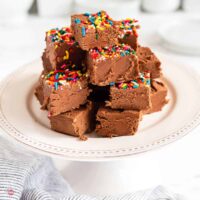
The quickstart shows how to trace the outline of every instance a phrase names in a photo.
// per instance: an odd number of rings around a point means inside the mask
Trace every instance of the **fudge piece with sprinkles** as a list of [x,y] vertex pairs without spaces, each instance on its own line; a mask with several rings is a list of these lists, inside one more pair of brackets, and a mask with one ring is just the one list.
[[80,48],[78,44],[75,40],[71,30],[69,27],[64,27],[60,29],[57,28],[49,30],[46,34],[46,49],[44,54],[42,58],[43,58],[43,62],[44,64],[45,60],[46,57],[49,61],[48,65],[50,64],[50,66],[43,66],[48,69],[50,68],[51,70],[58,69],[64,69],[68,67],[73,65],[82,66],[83,61],[85,58],[85,52]]
[[113,83],[110,87],[110,98],[106,105],[112,108],[112,109],[116,109],[137,110],[146,110],[150,108],[151,107],[150,94],[150,77],[149,73],[145,74],[141,73],[139,78],[136,79],[131,81],[118,83]]
[[118,33],[115,27],[114,26],[114,21],[108,15],[105,11],[101,11],[99,12],[94,14],[84,13],[86,14],[73,15],[71,18],[71,27],[72,27],[75,39],[83,50],[87,50],[87,51],[92,48],[97,47],[113,46],[113,45],[117,44],[118,40],[117,37]]
[[48,74],[43,76],[43,83],[44,99],[43,108],[47,107],[50,116],[54,116],[59,114],[65,112],[78,108],[82,105],[86,103],[88,95],[89,95],[90,91],[88,88],[88,85],[87,76],[79,71],[59,70],[54,70],[56,71],[52,71]]
[[151,87],[151,92],[150,97],[152,105],[152,107],[145,112],[145,113],[149,114],[155,112],[161,111],[164,105],[165,106],[168,102],[168,101],[166,97],[167,95],[167,88],[165,84],[160,81],[154,80],[152,80]]
[[151,78],[153,79],[161,77],[162,73],[161,68],[161,63],[159,59],[156,56],[151,50],[151,49],[147,47],[143,47],[139,46],[137,49],[138,62],[140,71],[143,72],[150,72]]
[[95,131],[99,136],[104,137],[114,137],[119,136],[134,135],[138,129],[139,123],[141,119],[141,113],[140,111],[128,110],[115,110],[108,108],[102,107],[98,110],[97,115],[97,123]]
[[86,140],[87,138],[88,137],[84,134],[87,133],[88,133],[94,130],[94,118],[95,120],[94,111],[94,107],[92,102],[88,102],[86,105],[82,106],[78,109],[77,109],[60,114],[55,116],[51,116],[49,117],[51,126],[51,129],[56,130],[54,131],[60,132],[65,134],[74,136],[78,137],[82,140]]
[[115,46],[100,48],[96,48],[90,49],[87,55],[87,62],[88,72],[90,79],[91,84],[102,86],[109,85],[110,82],[118,82],[122,81],[131,80],[138,76],[139,72],[137,58],[135,54],[135,51],[129,46],[124,44],[115,45]]
[[137,29],[140,27],[137,24],[138,21],[134,19],[124,19],[126,20],[117,21],[116,20],[115,25],[118,31],[119,35],[118,34],[119,41],[120,43],[124,43],[129,45],[135,50],[137,49],[138,43],[138,36]]

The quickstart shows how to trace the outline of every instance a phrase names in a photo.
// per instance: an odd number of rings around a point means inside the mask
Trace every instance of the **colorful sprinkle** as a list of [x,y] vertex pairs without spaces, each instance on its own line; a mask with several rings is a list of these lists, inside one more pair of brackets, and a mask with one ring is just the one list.
[[67,65],[65,64],[64,64],[59,68],[64,69],[66,69]]
[[90,14],[89,13],[85,13],[84,16],[90,16]]
[[82,21],[78,18],[76,18],[75,21],[76,24],[80,24],[81,22]]
[[65,42],[69,44],[70,45],[77,45],[77,43],[74,38],[72,34],[72,32],[70,28],[68,27],[64,27],[60,29],[59,30],[58,28],[52,29],[46,32],[48,33],[46,33],[47,37],[51,40],[50,41],[54,43],[56,49],[57,47],[58,49],[59,44]]
[[61,86],[66,85],[70,82],[72,83],[76,82],[81,79],[79,78],[86,77],[86,74],[81,74],[83,73],[79,70],[77,70],[71,71],[67,69],[68,70],[59,70],[51,71],[45,76],[44,77],[45,82],[49,85],[52,86],[56,91]]
[[118,37],[123,38],[125,38],[131,34],[133,33],[136,37],[138,37],[137,30],[139,27],[139,25],[135,23],[139,22],[138,21],[138,20],[127,18],[127,19],[120,21],[116,22],[116,27],[118,27],[120,31],[120,36]]
[[54,82],[55,91],[56,90],[58,89],[58,82]]
[[116,83],[112,82],[110,84],[111,87],[114,86],[118,87],[117,88],[126,90],[127,89],[134,89],[138,88],[142,85],[149,87],[150,85],[150,73],[140,73],[140,74],[139,78],[138,78],[134,80],[123,82]]
[[115,84],[115,82],[110,82],[109,84],[110,86],[114,86]]
[[82,35],[84,38],[86,34],[86,30],[84,26],[81,28]]
[[69,53],[66,49],[65,54],[66,54],[63,58],[64,60],[68,60],[69,58]]
[[[108,14],[104,11],[100,11],[100,12],[94,14],[88,13],[82,14],[86,17],[88,18],[81,20],[80,20],[82,24],[84,24],[88,26],[88,28],[96,28],[102,30],[107,27],[109,27],[113,26],[114,22],[112,18],[110,18]],[[75,18],[75,22],[76,24],[76,20]]]
[[96,61],[105,60],[106,58],[121,57],[119,56],[135,55],[135,51],[128,45],[124,44],[118,44],[120,45],[116,45],[111,47],[98,48],[94,48],[89,50],[89,53],[93,59],[98,60]]

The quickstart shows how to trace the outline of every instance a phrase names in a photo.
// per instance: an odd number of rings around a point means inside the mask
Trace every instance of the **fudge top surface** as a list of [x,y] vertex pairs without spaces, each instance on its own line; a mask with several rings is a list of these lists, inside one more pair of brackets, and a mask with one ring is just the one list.
[[124,44],[120,44],[109,47],[99,48],[94,48],[89,50],[89,54],[92,58],[92,59],[100,61],[101,60],[106,60],[104,59],[109,58],[120,57],[130,55],[135,55],[136,52],[128,45]]
[[123,90],[130,89],[135,89],[140,87],[141,86],[145,86],[150,87],[151,82],[150,79],[150,73],[140,73],[139,77],[137,79],[129,81],[116,83],[115,82],[111,82],[110,85],[112,87],[114,87],[120,89],[125,89]]
[[137,24],[138,20],[127,18],[127,19],[119,21],[117,21],[116,20],[115,25],[119,30],[121,34],[119,35],[122,37],[124,37],[126,35],[130,35],[131,33],[135,33],[133,34],[137,37],[138,36],[137,32],[137,28],[139,28],[139,25]]
[[114,22],[112,18],[104,11],[100,11],[98,12],[93,14],[89,13],[79,14],[81,15],[76,15],[72,16],[74,19],[74,23],[77,24],[83,25],[87,27],[88,28],[93,28],[103,30],[106,28],[112,27],[114,24]]
[[81,80],[82,80],[87,77],[87,75],[82,73],[80,70],[77,70],[71,71],[67,69],[65,70],[57,70],[51,71],[46,75],[44,75],[44,79],[45,83],[46,83],[56,90],[61,86],[64,86],[70,83],[75,83]]
[[60,28],[55,28],[50,30],[46,32],[46,36],[50,39],[51,42],[56,43],[61,43],[65,42],[69,44],[69,45],[73,45],[77,43],[76,42],[72,33],[71,29],[68,27],[61,27],[63,28],[58,29]]

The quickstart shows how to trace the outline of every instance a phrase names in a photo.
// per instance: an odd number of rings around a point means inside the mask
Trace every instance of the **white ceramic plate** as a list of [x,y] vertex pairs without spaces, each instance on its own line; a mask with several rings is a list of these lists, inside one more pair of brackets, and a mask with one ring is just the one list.
[[0,86],[0,125],[6,133],[23,143],[40,150],[51,153],[63,156],[68,159],[93,161],[102,160],[110,160],[117,157],[131,155],[150,150],[169,143],[178,139],[186,134],[200,122],[200,87],[199,78],[190,70],[182,66],[163,60],[163,71],[165,75],[165,81],[169,89],[169,96],[170,102],[162,111],[154,114],[145,116],[139,127],[139,130],[135,136],[128,136],[113,138],[97,138],[92,134],[86,142],[81,141],[77,138],[58,133],[51,130],[48,121],[46,112],[40,110],[40,106],[33,94],[35,85],[42,69],[41,63],[37,61],[21,68],[12,74],[3,81]]
[[196,55],[200,55],[200,19],[190,19],[186,20],[180,20],[172,22],[165,24],[160,28],[158,32],[162,39],[163,45],[167,48],[174,51],[187,54]]

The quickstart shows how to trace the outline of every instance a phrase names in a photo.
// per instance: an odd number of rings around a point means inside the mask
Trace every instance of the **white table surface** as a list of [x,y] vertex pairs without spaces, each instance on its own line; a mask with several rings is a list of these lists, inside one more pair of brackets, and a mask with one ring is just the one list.
[[[197,179],[200,174],[200,160],[199,156],[200,148],[200,126],[180,140],[161,148],[145,153],[134,156],[126,161],[122,161],[124,166],[129,165],[134,163],[135,167],[132,171],[135,177],[134,171],[137,171],[138,186],[132,189],[139,189],[158,184],[171,185],[182,184],[181,188],[189,183],[192,183],[197,180],[197,184],[195,184],[195,188],[187,188],[187,192],[195,194],[200,197],[200,180]],[[50,28],[65,25],[69,23],[68,19],[52,19],[33,17],[28,17],[25,21],[17,22],[2,21],[0,20],[0,80],[15,69],[40,57],[45,44],[44,41],[45,31]],[[181,18],[185,19],[189,17],[200,18],[200,15],[191,15],[180,13],[173,13],[164,15],[138,14],[136,16],[139,20],[141,25],[140,38],[141,44],[149,46],[153,49],[176,61],[185,65],[188,65],[198,73],[200,73],[200,57],[191,56],[176,54],[165,49],[161,46],[161,42],[156,33],[156,31],[161,24]],[[126,187],[119,192],[114,189],[115,185],[111,186],[108,186],[106,191],[99,190],[94,192],[92,188],[88,189],[87,185],[88,181],[84,179],[85,183],[79,187],[75,185],[75,190],[92,194],[101,194],[105,193],[109,194],[127,192]],[[147,173],[149,177],[144,181],[142,175],[147,177]],[[0,135],[5,135],[1,129],[0,131]],[[157,175],[155,177],[154,175],[155,170]],[[188,102],[189,106],[193,102]],[[59,167],[59,162],[55,164]],[[107,175],[109,179],[109,173]]]

